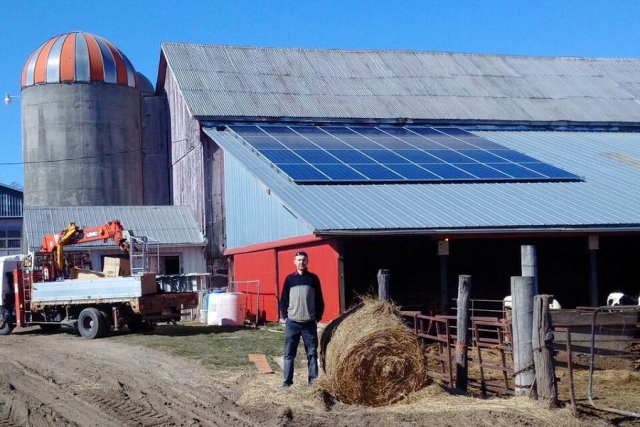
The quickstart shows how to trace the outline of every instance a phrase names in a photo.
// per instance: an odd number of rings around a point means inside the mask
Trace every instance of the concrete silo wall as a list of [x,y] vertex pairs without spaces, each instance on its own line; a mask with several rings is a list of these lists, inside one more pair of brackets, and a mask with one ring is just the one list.
[[143,192],[140,117],[140,92],[129,87],[98,83],[90,84],[47,84],[23,88],[21,101],[24,174],[24,206],[108,205],[143,205]]

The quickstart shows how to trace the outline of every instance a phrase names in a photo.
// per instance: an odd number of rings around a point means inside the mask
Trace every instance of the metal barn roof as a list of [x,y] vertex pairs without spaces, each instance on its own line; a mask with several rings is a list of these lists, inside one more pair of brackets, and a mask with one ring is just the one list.
[[601,59],[566,57],[532,57],[501,55],[371,50],[337,50],[247,47],[177,43],[162,43],[162,53],[169,69],[174,76],[191,114],[200,119],[254,118],[352,120],[374,121],[403,119],[484,123],[617,123],[640,123],[640,59]]
[[[30,252],[38,249],[44,235],[57,233],[65,228],[71,221],[82,227],[98,226],[114,219],[119,219],[124,228],[131,230],[138,236],[147,236],[156,240],[163,246],[205,246],[205,240],[197,225],[191,210],[186,206],[75,206],[71,207],[27,207],[24,211],[24,228]],[[92,242],[77,246],[94,246],[117,247],[113,242]]]
[[210,128],[203,130],[229,155],[237,159],[292,212],[305,221],[319,233],[374,233],[455,232],[521,231],[620,230],[640,230],[640,133],[601,132],[519,131],[473,131],[477,135],[584,177],[584,182],[501,183],[377,184],[296,184],[280,173],[230,131],[220,131]]

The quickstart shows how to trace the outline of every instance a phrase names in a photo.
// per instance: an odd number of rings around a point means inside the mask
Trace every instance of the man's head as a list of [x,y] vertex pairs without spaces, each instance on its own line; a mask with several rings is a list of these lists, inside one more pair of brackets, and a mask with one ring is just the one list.
[[304,271],[307,269],[308,261],[308,257],[307,253],[303,251],[298,251],[294,256],[294,264],[299,273],[300,272]]

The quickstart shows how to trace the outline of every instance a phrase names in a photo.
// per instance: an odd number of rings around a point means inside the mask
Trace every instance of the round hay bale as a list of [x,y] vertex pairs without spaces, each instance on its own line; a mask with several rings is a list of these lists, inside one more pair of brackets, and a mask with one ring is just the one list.
[[324,359],[326,374],[319,379],[318,385],[339,401],[350,404],[362,404],[370,406],[379,406],[389,404],[399,400],[424,386],[426,375],[423,350],[416,336],[404,323],[397,309],[393,304],[365,297],[362,302],[362,306],[344,318],[333,332],[330,340],[327,344]]

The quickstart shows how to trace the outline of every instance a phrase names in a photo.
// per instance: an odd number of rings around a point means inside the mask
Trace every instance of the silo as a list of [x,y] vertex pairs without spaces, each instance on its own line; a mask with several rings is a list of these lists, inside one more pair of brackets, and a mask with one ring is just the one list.
[[143,205],[143,193],[140,118],[140,92],[138,88],[136,71],[124,54],[111,43],[100,37],[82,32],[73,32],[53,37],[36,49],[25,63],[21,77],[21,105],[24,172],[24,206],[110,205]]

